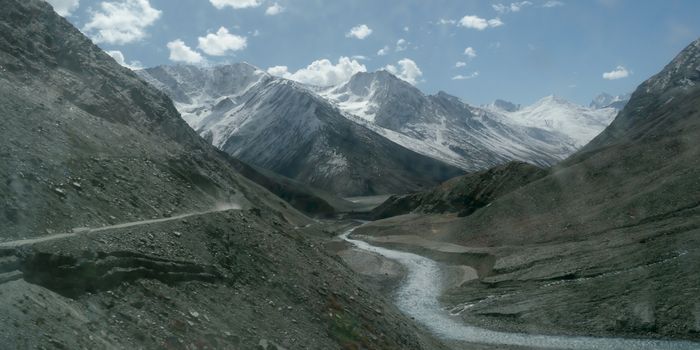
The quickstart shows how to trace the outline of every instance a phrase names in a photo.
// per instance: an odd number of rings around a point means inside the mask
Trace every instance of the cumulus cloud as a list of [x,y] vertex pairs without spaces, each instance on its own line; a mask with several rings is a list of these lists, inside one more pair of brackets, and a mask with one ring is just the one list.
[[64,17],[69,16],[72,12],[78,8],[80,0],[45,0],[53,7],[55,12]]
[[493,9],[498,12],[502,14],[510,12],[518,12],[524,7],[532,5],[532,2],[528,1],[522,1],[518,2],[514,2],[509,4],[502,4],[500,3],[496,4],[492,4]]
[[471,47],[466,47],[464,51],[464,55],[465,55],[471,59],[476,57],[477,55],[476,51],[475,49]]
[[193,50],[188,46],[180,39],[177,39],[166,44],[170,52],[169,59],[175,62],[195,63],[199,63],[203,62],[203,57],[197,52]]
[[372,29],[367,26],[368,25],[362,24],[349,29],[351,30],[347,34],[346,32],[346,37],[353,37],[361,40],[366,38],[367,37],[372,33]]
[[220,27],[216,33],[210,33],[203,37],[198,37],[198,47],[207,54],[213,56],[223,56],[229,51],[238,51],[246,48],[247,44],[247,39],[248,38],[232,34],[224,27]]
[[479,72],[477,71],[474,72],[468,75],[457,75],[452,77],[451,79],[454,80],[467,80],[475,78],[479,76]]
[[458,22],[459,26],[474,29],[481,31],[490,28],[498,27],[504,24],[499,18],[489,19],[489,20],[476,16],[470,15],[465,16]]
[[287,66],[275,66],[267,68],[267,72],[269,74],[275,76],[288,78],[291,74],[289,71]]
[[93,41],[97,43],[122,44],[134,42],[143,39],[146,35],[145,29],[153,24],[161,15],[161,11],[156,9],[151,6],[148,0],[126,0],[110,2],[106,1],[100,3],[98,11],[92,11],[90,19],[82,30],[92,37]]
[[121,51],[117,50],[112,50],[110,51],[106,51],[106,53],[112,57],[116,62],[123,66],[132,70],[136,70],[144,68],[143,67],[139,61],[133,61],[129,63],[126,62],[125,57]]
[[377,55],[379,56],[383,56],[387,55],[390,51],[391,50],[388,46],[384,46],[382,49],[378,50]]
[[554,0],[550,0],[543,4],[542,7],[546,8],[550,8],[562,6],[564,5],[564,3],[560,1]]
[[266,9],[265,14],[269,16],[274,16],[279,14],[283,12],[284,11],[284,7],[283,7],[277,3],[274,3],[274,4],[270,6]]
[[235,9],[240,9],[244,8],[257,7],[262,4],[262,0],[210,0],[211,4],[218,9],[222,9],[226,7],[231,7]]
[[395,47],[395,51],[398,52],[403,51],[407,49],[408,43],[405,39],[402,38],[398,40]]
[[419,81],[423,74],[419,67],[413,60],[406,58],[398,61],[398,67],[392,65],[388,65],[384,67],[385,70],[395,75],[399,78],[415,86]]
[[316,60],[306,67],[298,70],[293,73],[289,71],[287,66],[276,66],[268,68],[267,72],[272,75],[277,76],[296,81],[301,83],[318,86],[332,86],[340,84],[347,81],[355,74],[359,72],[366,72],[367,70],[365,66],[356,60],[351,59],[347,57],[340,57],[337,64],[333,64],[330,60],[326,59]]
[[467,65],[467,63],[462,61],[459,61],[455,63],[455,68],[458,68],[463,67]]
[[607,80],[613,80],[620,79],[628,77],[630,73],[625,67],[620,65],[621,66],[618,66],[613,70],[609,72],[604,72],[602,75],[603,78]]

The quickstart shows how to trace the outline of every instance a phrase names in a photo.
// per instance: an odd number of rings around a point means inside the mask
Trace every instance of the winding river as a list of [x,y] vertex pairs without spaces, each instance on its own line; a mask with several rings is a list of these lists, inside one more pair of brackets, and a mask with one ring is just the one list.
[[461,320],[452,316],[442,308],[438,300],[444,289],[440,263],[419,255],[374,246],[366,242],[349,238],[354,228],[343,233],[340,238],[352,244],[359,249],[378,254],[401,264],[407,269],[407,275],[395,293],[395,303],[402,312],[412,317],[442,339],[456,341],[484,344],[522,346],[545,349],[578,349],[615,350],[629,349],[648,350],[675,349],[673,350],[700,349],[700,343],[684,341],[672,341],[645,339],[611,338],[575,336],[557,336],[501,332],[465,325]]

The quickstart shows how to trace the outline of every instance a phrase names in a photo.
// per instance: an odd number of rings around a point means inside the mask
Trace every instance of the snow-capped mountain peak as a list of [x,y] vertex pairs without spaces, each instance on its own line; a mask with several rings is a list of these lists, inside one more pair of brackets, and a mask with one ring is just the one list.
[[601,93],[594,98],[589,105],[590,108],[594,108],[598,109],[603,108],[613,108],[621,110],[630,98],[630,94],[626,94],[614,96],[607,93]]
[[[320,92],[322,96],[344,111],[348,117],[362,123],[395,142],[415,151],[456,165],[467,170],[478,170],[510,160],[521,160],[543,165],[552,164],[574,151],[573,141],[561,133],[554,131],[536,130],[513,122],[499,113],[470,106],[457,97],[441,91],[433,95],[426,95],[417,88],[385,71],[369,73],[357,73],[345,84]],[[517,110],[516,106],[510,106],[509,110]]]
[[[355,154],[348,149],[330,145],[347,136],[337,136],[354,129],[359,139],[374,138],[360,129],[366,128],[386,139],[371,141],[378,145],[390,141],[412,151],[472,172],[513,160],[524,161],[545,166],[562,160],[595,136],[609,124],[616,112],[614,108],[594,109],[577,105],[557,96],[546,96],[527,108],[503,100],[482,108],[468,105],[459,98],[442,91],[428,96],[414,86],[386,71],[364,72],[353,75],[349,81],[334,87],[319,88],[272,76],[251,65],[243,63],[207,68],[184,66],[159,67],[140,72],[142,76],[170,95],[186,121],[203,136],[219,148],[258,165],[293,177],[314,176],[325,180],[330,174],[349,173]],[[318,173],[293,173],[291,163],[309,165],[321,159],[327,160],[326,168]],[[314,147],[314,154],[303,151],[303,147]],[[382,161],[388,164],[393,161],[388,154]],[[330,131],[341,126],[345,131]]]
[[[421,91],[387,71],[380,70],[375,72],[361,72],[354,74],[348,82],[319,92],[324,98],[337,104],[339,108],[372,123],[389,124],[396,125],[402,121],[382,119],[374,120],[384,101],[392,100],[402,100],[408,103],[425,98]],[[380,114],[386,117],[386,112]]]
[[555,132],[561,132],[575,141],[576,147],[581,147],[596,136],[612,122],[618,111],[614,108],[608,108],[596,109],[575,104],[559,96],[549,95],[537,101],[532,105],[523,107],[515,112],[496,111],[503,114],[513,122],[525,126],[534,127]]

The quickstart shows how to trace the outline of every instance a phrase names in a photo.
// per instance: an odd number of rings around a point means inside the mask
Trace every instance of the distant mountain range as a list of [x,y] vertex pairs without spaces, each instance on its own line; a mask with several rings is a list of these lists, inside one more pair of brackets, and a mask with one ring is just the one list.
[[165,66],[144,70],[138,74],[172,97],[185,120],[201,135],[218,148],[246,162],[307,184],[345,196],[408,192],[428,187],[462,173],[461,169],[438,160],[412,151],[347,118],[337,108],[304,85],[292,81],[271,76],[248,64],[241,63],[208,68],[189,66]]
[[141,70],[138,74],[171,97],[187,123],[216,147],[246,162],[322,189],[345,195],[359,195],[408,192],[428,187],[464,171],[477,171],[515,160],[546,167],[563,160],[594,137],[610,123],[619,110],[611,104],[624,100],[610,97],[601,102],[611,102],[601,108],[580,106],[550,95],[527,107],[500,100],[483,107],[471,106],[443,91],[431,96],[386,71],[356,74],[343,84],[326,88],[309,86],[272,76],[246,62],[206,68],[186,65],[163,66]]

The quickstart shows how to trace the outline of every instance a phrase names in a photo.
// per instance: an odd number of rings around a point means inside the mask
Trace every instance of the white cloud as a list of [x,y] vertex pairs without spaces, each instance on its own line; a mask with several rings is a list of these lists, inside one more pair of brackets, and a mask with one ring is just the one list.
[[270,67],[267,69],[267,73],[271,75],[276,76],[288,78],[291,74],[289,73],[288,68],[287,66],[272,66],[274,67]]
[[367,37],[372,33],[372,29],[370,29],[367,25],[363,24],[361,24],[350,29],[350,30],[347,34],[346,32],[346,37],[353,37],[361,40]]
[[399,78],[413,85],[416,85],[423,74],[421,70],[413,60],[406,58],[398,61],[398,68],[393,65],[387,65],[384,69],[389,72],[395,75]]
[[362,55],[355,55],[351,57],[354,60],[368,60],[370,59],[366,56]]
[[542,7],[546,8],[550,8],[562,6],[564,5],[564,3],[560,1],[554,0],[550,0],[543,4]]
[[262,4],[262,0],[210,0],[211,4],[218,9],[222,9],[228,6],[237,9],[256,7],[260,6]]
[[203,37],[198,37],[198,47],[207,54],[213,56],[223,56],[229,51],[238,51],[246,48],[247,44],[247,39],[248,38],[232,34],[224,27],[220,27],[216,33],[210,33]]
[[406,32],[409,32],[410,30],[411,29],[407,26],[404,26],[403,30]]
[[483,18],[477,16],[469,15],[464,17],[459,21],[459,25],[463,27],[474,29],[481,31],[487,28],[492,27],[498,27],[503,25],[504,23],[498,18],[487,20]]
[[391,50],[388,46],[384,46],[382,49],[378,50],[377,55],[380,56],[384,56],[388,54]]
[[441,25],[453,25],[457,23],[457,21],[452,19],[447,19],[441,18],[437,23]]
[[488,20],[488,26],[491,27],[498,27],[504,25],[504,24],[499,18],[496,18]]
[[274,4],[268,7],[265,12],[266,15],[271,16],[277,15],[283,12],[284,11],[284,7],[283,7],[277,3],[274,3]]
[[506,5],[498,3],[499,4],[492,4],[492,8],[497,12],[502,14],[505,13],[509,12],[510,10],[509,6],[506,3]]
[[199,63],[203,62],[203,57],[197,52],[188,47],[182,40],[178,39],[168,43],[167,46],[170,51],[169,59],[176,62],[195,63]]
[[467,63],[462,61],[459,61],[455,63],[455,68],[458,68],[463,67],[467,65]]
[[528,1],[521,1],[519,2],[515,2],[508,4],[493,4],[492,6],[494,10],[502,14],[510,12],[518,12],[524,7],[532,5],[532,2]]
[[347,81],[355,74],[359,72],[366,72],[367,70],[365,66],[357,61],[346,57],[340,57],[337,64],[333,64],[330,60],[326,59],[316,60],[306,67],[298,70],[294,73],[290,73],[287,66],[276,66],[268,68],[267,72],[272,75],[277,76],[296,81],[301,83],[318,86],[332,86],[340,84]]
[[395,47],[395,51],[398,52],[403,51],[407,49],[408,42],[404,39],[402,38],[398,40]]
[[151,6],[148,0],[126,0],[110,2],[106,1],[100,3],[98,11],[92,11],[90,19],[83,29],[83,31],[89,34],[95,43],[124,44],[142,40],[146,35],[145,29],[154,23],[161,16],[161,11],[156,9]]
[[475,49],[471,47],[466,47],[464,51],[464,55],[465,55],[471,59],[471,58],[475,58],[477,55],[476,51]]
[[80,0],[45,0],[50,4],[51,4],[54,9],[54,11],[60,15],[65,17],[70,15],[74,10],[78,8]]
[[106,51],[106,53],[112,57],[116,62],[123,66],[132,70],[136,70],[144,68],[143,67],[139,61],[132,61],[131,63],[127,63],[124,56],[122,52],[117,50],[112,50],[110,51]]
[[475,78],[479,76],[479,72],[477,71],[474,72],[468,75],[457,75],[452,77],[451,79],[454,80],[467,80]]
[[617,66],[615,69],[609,72],[602,73],[602,77],[607,80],[613,80],[625,78],[629,76],[630,72],[623,66]]

